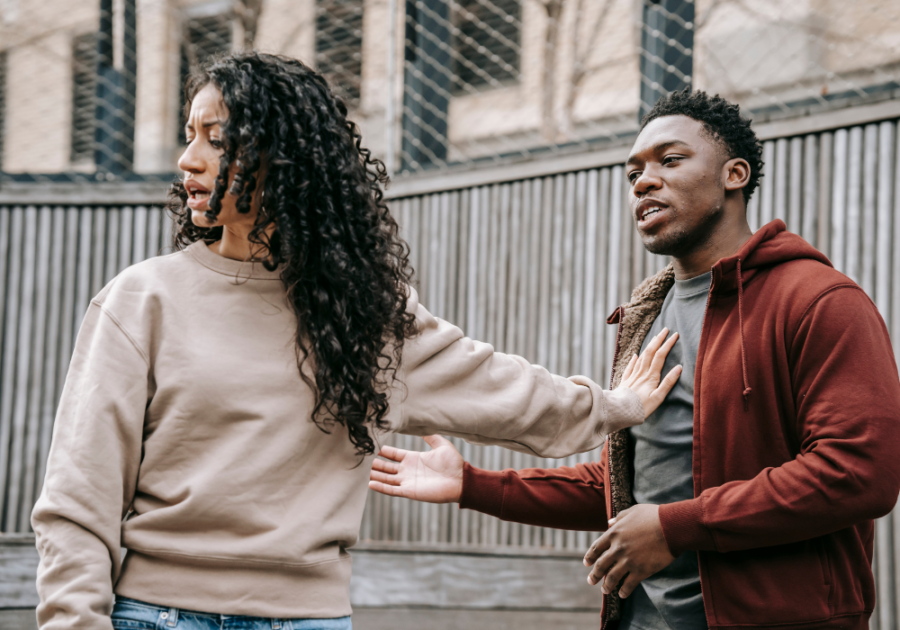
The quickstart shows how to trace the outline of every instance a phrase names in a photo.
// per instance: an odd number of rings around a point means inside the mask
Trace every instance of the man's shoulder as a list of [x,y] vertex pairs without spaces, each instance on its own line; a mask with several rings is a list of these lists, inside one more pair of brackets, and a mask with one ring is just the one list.
[[877,313],[877,309],[872,300],[854,280],[829,265],[810,259],[798,259],[780,264],[769,269],[763,287],[763,294],[770,298],[773,303],[781,302],[790,314],[788,319],[797,322],[814,310],[819,308],[845,310],[865,309]]
[[766,283],[775,285],[791,292],[795,298],[805,294],[813,296],[837,287],[860,288],[851,278],[832,267],[817,260],[804,258],[784,262],[766,269]]

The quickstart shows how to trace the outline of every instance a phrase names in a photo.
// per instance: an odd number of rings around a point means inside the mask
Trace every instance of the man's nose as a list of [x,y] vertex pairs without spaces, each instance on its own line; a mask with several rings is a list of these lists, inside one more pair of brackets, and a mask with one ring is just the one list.
[[654,169],[647,167],[635,180],[632,188],[634,195],[640,197],[652,191],[657,190],[661,187],[661,181]]

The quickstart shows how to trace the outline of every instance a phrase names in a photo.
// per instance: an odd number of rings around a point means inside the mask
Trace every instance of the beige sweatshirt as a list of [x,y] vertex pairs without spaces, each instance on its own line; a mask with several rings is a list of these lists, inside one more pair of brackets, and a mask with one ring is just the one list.
[[[282,618],[337,617],[349,614],[350,549],[358,538],[372,456],[360,463],[344,429],[323,433],[310,420],[314,396],[297,371],[294,346],[295,320],[277,272],[217,256],[201,241],[181,252],[149,260],[126,269],[93,299],[80,330],[58,411],[45,482],[32,519],[40,554],[38,618],[41,628],[109,630],[113,593],[162,605],[217,613]],[[398,386],[389,393],[391,430],[418,435],[443,434],[554,458],[599,447],[607,433],[643,421],[641,401],[631,390],[604,391],[586,377],[561,378],[521,358],[494,352],[492,346],[466,338],[460,329],[429,314],[412,291],[410,301],[421,334],[405,344]],[[120,546],[128,550],[121,568]]]

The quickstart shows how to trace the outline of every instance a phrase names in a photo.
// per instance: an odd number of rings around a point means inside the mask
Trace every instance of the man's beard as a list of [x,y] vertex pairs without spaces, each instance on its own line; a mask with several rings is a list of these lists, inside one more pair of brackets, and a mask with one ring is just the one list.
[[677,227],[655,237],[648,242],[642,238],[645,249],[654,254],[681,258],[702,247],[710,240],[721,216],[723,208],[719,207],[707,214],[692,230]]

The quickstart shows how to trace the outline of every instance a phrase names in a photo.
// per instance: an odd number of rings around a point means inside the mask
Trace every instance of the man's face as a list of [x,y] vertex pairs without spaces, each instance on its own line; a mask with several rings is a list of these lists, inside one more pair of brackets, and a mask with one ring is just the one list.
[[640,134],[626,163],[626,176],[631,184],[630,207],[635,223],[646,249],[653,253],[678,257],[687,254],[706,243],[723,214],[725,205],[725,164],[728,160],[723,146],[705,130],[702,123],[686,116],[678,115],[658,118],[649,123]]

